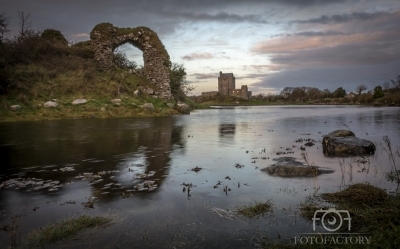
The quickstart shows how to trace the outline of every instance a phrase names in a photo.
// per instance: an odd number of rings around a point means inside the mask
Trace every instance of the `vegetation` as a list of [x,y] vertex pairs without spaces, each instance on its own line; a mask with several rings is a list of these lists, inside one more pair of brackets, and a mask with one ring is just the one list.
[[109,224],[111,221],[111,219],[99,216],[92,217],[86,215],[82,215],[74,218],[60,220],[49,224],[37,230],[30,232],[24,244],[24,248],[28,247],[28,248],[37,246],[44,247],[51,243],[67,239],[72,236],[85,229],[97,227]]
[[[0,13],[0,121],[53,119],[103,117],[124,117],[148,115],[163,115],[178,114],[177,110],[171,108],[166,105],[175,101],[166,101],[151,97],[143,90],[148,88],[157,89],[157,85],[148,80],[137,67],[136,63],[128,59],[125,54],[119,53],[114,54],[114,69],[108,72],[98,71],[90,41],[73,44],[69,44],[60,31],[52,29],[47,29],[42,32],[32,30],[29,16],[19,11],[20,31],[14,38],[7,38],[8,17]],[[187,101],[185,95],[192,89],[185,79],[186,73],[183,65],[172,64],[171,69],[171,86],[173,86],[175,99],[181,101]],[[44,108],[42,104],[56,99],[58,103],[57,108]],[[147,111],[139,107],[145,103],[152,103],[156,109],[152,112]],[[85,105],[72,105],[72,101],[79,98],[89,100]],[[21,106],[20,110],[14,112],[9,108],[13,105]],[[113,104],[111,100],[117,98],[122,100],[120,105]],[[139,90],[139,97],[134,93]],[[124,33],[125,28],[118,31]],[[99,27],[107,27],[107,25],[101,25]]]
[[[337,210],[346,210],[350,213],[351,219],[351,233],[359,233],[367,236],[371,236],[371,240],[370,244],[341,244],[340,247],[335,244],[324,244],[323,248],[399,248],[400,244],[400,237],[398,236],[400,227],[400,197],[389,195],[384,191],[367,183],[359,183],[350,186],[344,190],[333,193],[326,193],[321,195],[323,201],[311,198],[300,205],[300,214],[305,218],[311,220],[314,216],[314,212],[322,208],[327,210],[327,202],[335,204]],[[295,245],[293,240],[291,244],[283,244],[276,242],[265,242],[262,248],[321,248],[320,244],[313,244],[309,243],[305,244],[297,243]],[[336,233],[348,233],[347,227],[342,226]]]
[[271,211],[272,205],[273,204],[269,201],[261,203],[262,202],[257,202],[251,203],[242,207],[237,207],[236,209],[238,214],[242,215],[246,217],[251,218],[257,217]]

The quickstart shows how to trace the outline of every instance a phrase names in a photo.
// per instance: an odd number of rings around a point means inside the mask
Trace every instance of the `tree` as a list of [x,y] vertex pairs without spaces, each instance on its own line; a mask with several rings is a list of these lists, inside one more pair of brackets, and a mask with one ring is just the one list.
[[375,98],[381,98],[385,95],[384,94],[381,86],[378,86],[374,88],[374,90],[373,97]]
[[131,61],[127,58],[126,54],[118,51],[113,54],[113,63],[122,69],[136,69],[137,67],[137,66],[136,62],[132,61]]
[[367,90],[367,86],[363,85],[365,84],[361,84],[356,87],[356,91],[358,92],[358,95],[361,95],[362,91]]
[[385,92],[386,91],[389,89],[390,89],[390,83],[387,81],[385,81],[382,85],[382,86]]
[[6,14],[2,13],[0,15],[0,40],[1,42],[4,38],[9,32],[8,26],[9,24],[9,17],[8,17],[4,15]]
[[29,21],[30,14],[29,12],[26,16],[25,14],[22,10],[22,12],[17,11],[19,22],[20,27],[19,34],[19,38],[22,39],[26,37],[32,30],[31,29],[32,23],[33,22]]
[[337,88],[333,93],[333,96],[336,98],[344,97],[346,96],[346,92],[345,89],[344,89],[341,87]]
[[391,80],[392,84],[393,84],[394,88],[400,89],[400,75],[396,75],[398,76],[394,79],[396,80]]
[[329,89],[324,89],[325,95],[326,93],[326,98],[328,98],[328,97],[331,93]]
[[187,95],[191,93],[195,88],[194,86],[189,84],[189,83],[186,79],[186,73],[185,68],[183,64],[173,63],[171,64],[170,73],[170,82],[171,92],[175,99],[175,100],[184,101],[186,96]]

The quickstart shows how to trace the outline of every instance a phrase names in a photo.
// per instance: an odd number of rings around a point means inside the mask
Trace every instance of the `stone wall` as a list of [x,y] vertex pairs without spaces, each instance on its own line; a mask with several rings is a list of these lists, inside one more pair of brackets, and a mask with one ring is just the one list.
[[231,92],[231,96],[233,96],[245,99],[249,99],[250,95],[251,97],[251,92],[248,91],[248,89],[247,85],[243,85],[242,87],[241,85],[241,89],[235,89]]
[[103,23],[96,25],[90,33],[91,43],[94,50],[96,60],[100,70],[105,71],[111,70],[113,67],[113,53],[121,44],[129,43],[139,49],[143,52],[144,69],[143,71],[146,78],[157,86],[156,95],[164,99],[171,99],[170,80],[170,67],[171,63],[168,53],[155,32],[150,29],[145,27],[129,28],[118,28],[109,23]]
[[219,93],[216,91],[211,91],[209,92],[202,92],[201,96],[206,97],[217,96]]

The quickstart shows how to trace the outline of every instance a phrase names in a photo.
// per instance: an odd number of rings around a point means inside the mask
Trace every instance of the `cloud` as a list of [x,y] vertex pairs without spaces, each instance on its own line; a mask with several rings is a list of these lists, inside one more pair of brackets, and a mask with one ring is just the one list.
[[189,76],[196,78],[194,79],[216,79],[218,78],[218,74],[216,73],[194,73]]
[[366,84],[369,89],[373,88],[374,84],[380,84],[389,79],[395,78],[397,72],[400,67],[400,58],[398,60],[388,63],[377,65],[371,65],[352,67],[320,68],[290,69],[276,73],[266,75],[264,78],[257,82],[252,84],[252,87],[259,87],[281,89],[287,86],[296,87],[304,86],[315,87],[322,89],[328,88],[332,91],[336,90],[338,87],[342,87],[346,89],[346,91],[354,91],[357,85],[362,84]]
[[356,20],[361,21],[367,21],[385,16],[391,13],[387,11],[380,11],[378,12],[369,13],[367,12],[355,12],[348,14],[330,15],[332,16],[324,15],[323,15],[317,18],[313,18],[305,20],[297,20],[291,21],[291,23],[310,24],[328,24],[345,23]]
[[[347,29],[350,25],[338,26],[339,30],[332,30],[330,25],[327,30],[312,31],[299,31],[288,34],[273,37],[257,44],[252,47],[251,51],[256,54],[263,55],[268,55],[272,65],[287,69],[322,67],[355,66],[387,63],[400,58],[400,11],[396,11],[379,19],[373,18],[352,25],[353,31],[349,33]],[[383,27],[371,30],[374,26]]]
[[193,61],[191,60],[195,60],[212,59],[216,57],[213,54],[209,53],[204,52],[206,53],[193,53],[186,55],[182,57],[180,57],[184,60]]
[[264,24],[269,23],[262,17],[263,16],[250,14],[246,15],[241,15],[225,12],[218,12],[217,14],[199,13],[187,12],[181,13],[183,12],[176,12],[178,13],[174,13],[176,17],[181,17],[194,21],[216,21],[220,22],[239,23],[246,22],[255,23],[259,23]]

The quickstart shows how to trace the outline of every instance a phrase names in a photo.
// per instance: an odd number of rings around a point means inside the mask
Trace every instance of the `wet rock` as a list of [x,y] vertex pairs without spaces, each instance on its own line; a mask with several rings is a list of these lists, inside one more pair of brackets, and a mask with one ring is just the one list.
[[374,143],[368,140],[357,138],[353,132],[348,130],[336,130],[324,136],[322,143],[323,149],[323,154],[330,156],[354,156],[369,155],[374,153],[376,149]]
[[189,105],[188,105],[184,103],[178,103],[176,109],[177,107],[177,110],[181,113],[186,114],[190,114],[190,109]]
[[87,101],[86,99],[76,99],[72,101],[72,105],[84,104],[88,102]]
[[11,111],[16,111],[21,109],[21,106],[19,105],[11,105],[10,108]]
[[49,108],[54,108],[58,106],[58,103],[56,102],[50,101],[46,101],[48,102],[44,103],[44,107]]
[[143,110],[144,109],[148,111],[154,111],[155,109],[152,103],[147,103],[143,104],[142,108],[143,106]]
[[268,167],[261,170],[266,172],[271,175],[279,176],[284,177],[296,177],[300,176],[305,177],[311,177],[326,173],[332,173],[335,171],[333,170],[316,166],[311,166],[305,165],[301,162],[297,161],[294,157],[281,157],[272,159],[277,162],[273,164]]

